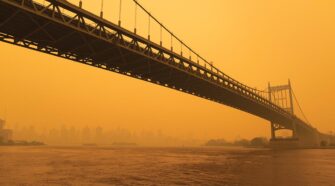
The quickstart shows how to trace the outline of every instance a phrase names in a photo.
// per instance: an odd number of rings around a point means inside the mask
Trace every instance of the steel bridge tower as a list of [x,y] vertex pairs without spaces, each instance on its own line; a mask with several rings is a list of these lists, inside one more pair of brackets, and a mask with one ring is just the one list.
[[[274,103],[291,114],[293,117],[294,115],[293,94],[291,85],[290,80],[288,80],[288,84],[284,85],[275,86],[271,86],[269,82],[269,85],[268,83],[269,101]],[[294,119],[292,119],[292,128],[289,128],[271,121],[271,140],[275,140],[277,139],[276,135],[276,131],[285,129],[290,130],[292,130],[292,138],[290,139],[298,139],[296,128],[296,124],[294,123]]]

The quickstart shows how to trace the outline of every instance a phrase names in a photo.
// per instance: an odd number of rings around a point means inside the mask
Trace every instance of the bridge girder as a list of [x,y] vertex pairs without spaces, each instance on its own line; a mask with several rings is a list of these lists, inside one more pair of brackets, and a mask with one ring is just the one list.
[[[238,109],[277,123],[286,128],[292,128],[292,121],[305,130],[314,130],[301,120],[255,92],[255,90],[240,83],[220,71],[202,66],[195,62],[142,37],[106,20],[92,14],[80,8],[66,2],[58,0],[48,0],[49,4],[45,6],[36,3],[32,0],[0,0],[0,40],[9,43],[49,54],[118,73],[174,89]],[[71,13],[74,16],[69,16],[62,12],[61,8]]]

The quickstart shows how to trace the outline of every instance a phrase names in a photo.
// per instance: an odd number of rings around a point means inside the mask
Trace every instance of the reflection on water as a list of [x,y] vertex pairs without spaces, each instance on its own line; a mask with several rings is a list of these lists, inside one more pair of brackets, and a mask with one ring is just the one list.
[[0,185],[258,185],[335,185],[335,150],[298,150],[276,151],[261,149],[225,148],[138,148],[86,147],[0,147]]

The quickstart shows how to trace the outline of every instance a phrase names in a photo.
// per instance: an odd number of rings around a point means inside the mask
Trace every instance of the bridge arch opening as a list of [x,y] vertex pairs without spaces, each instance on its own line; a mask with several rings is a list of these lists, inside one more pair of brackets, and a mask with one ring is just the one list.
[[295,137],[293,135],[293,130],[289,129],[277,129],[275,132],[275,137],[281,139],[286,139]]

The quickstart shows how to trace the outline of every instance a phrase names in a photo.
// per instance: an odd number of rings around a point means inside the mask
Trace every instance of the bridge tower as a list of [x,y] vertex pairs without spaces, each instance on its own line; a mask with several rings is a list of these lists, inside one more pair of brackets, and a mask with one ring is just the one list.
[[[293,117],[294,113],[293,96],[290,80],[288,80],[288,84],[284,85],[275,86],[271,86],[270,83],[268,84],[269,100],[273,103],[274,103],[288,112],[290,112]],[[293,128],[287,128],[271,121],[271,140],[274,141],[279,139],[276,136],[276,131],[285,129],[292,130],[292,135],[291,140],[296,140],[297,138],[296,126],[295,123],[292,123]],[[292,122],[294,121],[292,118]]]

